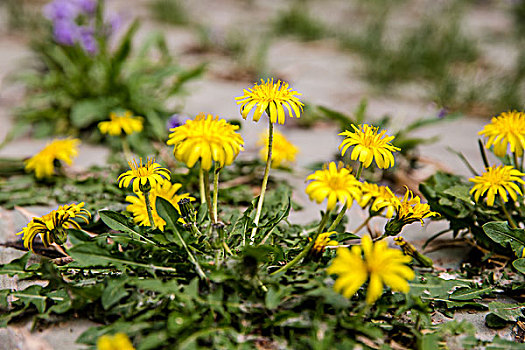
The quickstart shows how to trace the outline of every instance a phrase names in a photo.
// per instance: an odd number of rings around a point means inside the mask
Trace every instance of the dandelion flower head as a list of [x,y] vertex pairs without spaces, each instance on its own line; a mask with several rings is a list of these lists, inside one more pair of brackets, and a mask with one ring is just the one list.
[[187,120],[185,124],[170,130],[173,132],[169,135],[168,145],[174,145],[174,155],[176,159],[185,163],[188,167],[192,168],[199,159],[201,161],[201,165],[204,170],[210,170],[214,161],[221,167],[232,164],[239,152],[243,150],[244,141],[239,133],[236,132],[239,126],[231,124],[217,116],[206,115],[202,113],[192,120]]
[[[295,162],[296,156],[299,151],[299,149],[289,141],[284,135],[279,132],[275,130],[273,134],[272,155],[272,160],[271,165],[274,169],[283,166],[287,166],[292,163]],[[266,133],[262,133],[258,143],[259,146],[263,146],[260,151],[260,155],[261,159],[265,162],[267,161],[268,153],[268,132]]]
[[478,134],[485,136],[487,139],[486,148],[493,146],[495,155],[501,157],[505,156],[510,144],[510,151],[521,157],[523,154],[523,150],[525,147],[525,113],[514,111],[500,113],[499,117],[493,117],[490,123],[486,125]]
[[394,137],[386,135],[386,130],[379,132],[377,127],[374,127],[367,124],[363,124],[358,127],[352,124],[353,131],[347,130],[339,134],[346,137],[339,147],[343,156],[350,147],[354,147],[351,156],[351,160],[357,160],[363,164],[365,168],[369,167],[374,159],[379,168],[386,169],[394,166],[394,158],[393,153],[401,149],[390,144]]
[[396,213],[397,211],[396,220],[403,221],[407,224],[416,221],[420,221],[423,226],[423,219],[434,216],[439,216],[439,214],[430,210],[429,204],[425,203],[421,203],[421,200],[419,196],[414,196],[413,192],[411,191],[405,186],[406,190],[404,197],[396,202]]
[[135,160],[128,162],[130,169],[119,176],[117,180],[120,187],[127,187],[131,184],[134,192],[143,191],[149,191],[149,189],[155,187],[157,183],[163,182],[166,179],[170,180],[170,172],[159,164],[152,158],[148,158],[145,164],[142,163],[142,158],[140,158],[140,162],[138,164]]
[[143,129],[143,117],[135,117],[130,111],[126,111],[123,115],[118,115],[115,113],[110,113],[110,120],[101,122],[97,125],[102,134],[108,134],[112,136],[119,136],[123,133],[129,135],[135,132],[141,132]]
[[328,166],[321,170],[316,171],[312,174],[308,176],[306,180],[312,180],[307,186],[305,191],[308,195],[310,199],[320,203],[327,199],[327,210],[333,210],[337,203],[346,204],[350,207],[355,199],[360,198],[361,192],[359,188],[360,184],[352,174],[350,170],[342,166],[337,166],[335,162],[331,162]]
[[[162,232],[166,223],[158,214],[156,210],[156,198],[161,197],[165,199],[173,205],[180,214],[178,202],[184,198],[188,198],[190,200],[194,200],[194,198],[190,197],[188,193],[181,194],[177,194],[182,185],[178,183],[172,184],[169,180],[165,180],[161,183],[157,183],[155,187],[149,192],[149,197],[152,208],[152,215],[156,227],[158,227]],[[143,193],[137,191],[136,196],[127,196],[125,201],[132,203],[127,206],[126,210],[132,213],[134,217],[134,222],[142,226],[151,226],[149,220],[145,198]]]
[[523,195],[521,189],[516,183],[525,184],[525,182],[522,178],[525,174],[511,166],[491,166],[480,176],[469,179],[469,181],[475,183],[469,193],[474,194],[475,202],[479,202],[480,197],[486,195],[488,207],[494,205],[496,195],[500,196],[504,202],[508,201],[507,192],[515,202],[517,199],[517,194]]
[[246,119],[251,110],[254,109],[253,119],[256,123],[266,110],[272,123],[284,124],[286,114],[284,108],[288,110],[288,116],[299,118],[304,105],[298,98],[301,94],[289,88],[289,84],[279,80],[275,84],[273,78],[266,81],[262,79],[260,84],[255,83],[253,88],[248,90],[244,89],[244,96],[236,97],[237,103],[241,105],[241,116]]
[[386,210],[385,218],[390,218],[394,215],[396,208],[397,198],[390,189],[386,186],[380,186],[376,184],[366,182],[362,182],[361,187],[362,195],[358,201],[359,205],[363,208],[369,205],[371,210],[376,212],[383,211],[385,208]]
[[56,242],[60,244],[64,243],[67,237],[63,229],[71,228],[80,229],[80,224],[73,219],[77,218],[88,224],[91,215],[87,210],[83,208],[84,204],[83,202],[78,204],[72,204],[61,206],[57,209],[41,217],[37,217],[33,218],[24,229],[16,234],[23,234],[24,247],[25,247],[33,252],[33,243],[36,237],[39,235],[45,247]]
[[47,178],[52,177],[55,173],[55,161],[62,161],[68,165],[72,164],[73,160],[78,154],[78,147],[80,144],[80,140],[75,138],[68,138],[66,139],[56,139],[46,145],[42,150],[32,157],[25,161],[25,169],[29,172],[34,171],[37,179]]
[[407,280],[412,280],[415,276],[414,271],[406,264],[410,262],[411,258],[404,255],[399,249],[391,249],[384,240],[374,243],[369,236],[363,236],[361,246],[354,245],[350,249],[342,247],[337,249],[337,254],[332,263],[327,269],[327,273],[339,275],[334,284],[334,291],[341,292],[343,296],[349,298],[356,293],[359,288],[368,280],[369,282],[366,294],[366,303],[373,304],[382,294],[384,285],[389,286],[392,290],[406,293],[410,290]]
[[104,335],[97,339],[97,350],[135,350],[130,340],[126,334],[122,333],[116,333],[114,336]]
[[331,232],[326,232],[319,234],[312,248],[312,251],[314,255],[320,255],[324,252],[326,247],[329,246],[336,246],[340,243],[332,238],[335,238],[337,233],[336,231],[329,231]]

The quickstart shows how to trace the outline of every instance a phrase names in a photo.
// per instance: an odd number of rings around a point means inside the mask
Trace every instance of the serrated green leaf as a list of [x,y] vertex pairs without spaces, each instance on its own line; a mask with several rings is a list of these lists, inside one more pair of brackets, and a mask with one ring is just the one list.
[[517,228],[515,229],[510,227],[507,222],[499,221],[500,222],[492,221],[494,222],[489,222],[483,225],[483,230],[486,234],[489,237],[495,242],[505,247],[509,244],[512,249],[517,255],[521,250],[522,252],[525,245],[525,230]]
[[126,280],[110,280],[107,285],[102,294],[101,298],[101,302],[104,309],[108,310],[123,298],[129,294],[124,287]]
[[463,288],[455,290],[449,297],[451,300],[455,300],[464,301],[480,298],[484,295],[492,293],[493,287],[488,287],[480,289],[473,288],[469,287],[466,288]]
[[525,258],[522,258],[514,260],[512,264],[515,269],[523,274],[525,274]]
[[518,318],[523,316],[523,312],[524,306],[519,304],[514,304],[498,302],[491,302],[488,306],[490,311],[501,318],[506,321],[513,322],[517,321]]
[[166,227],[176,230],[179,225],[178,222],[180,215],[174,206],[168,201],[161,197],[159,195],[156,199],[155,207],[158,214],[166,223]]

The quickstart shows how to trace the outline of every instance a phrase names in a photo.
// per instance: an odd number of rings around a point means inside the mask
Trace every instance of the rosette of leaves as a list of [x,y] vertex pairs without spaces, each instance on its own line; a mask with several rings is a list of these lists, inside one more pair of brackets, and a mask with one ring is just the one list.
[[[438,172],[421,184],[419,188],[427,200],[432,210],[442,214],[433,220],[447,220],[449,224],[449,230],[440,232],[429,239],[426,243],[451,230],[455,238],[471,233],[479,245],[496,253],[521,257],[519,248],[516,244],[518,236],[525,236],[521,231],[512,229],[502,222],[507,220],[501,206],[488,207],[484,202],[476,203],[469,192],[472,185],[462,177],[441,172]],[[522,222],[525,215],[525,209],[521,206],[515,208],[520,215],[512,217],[518,223]],[[510,244],[511,237],[515,234],[514,243]],[[525,237],[520,239],[525,243]]]
[[101,136],[97,128],[98,122],[108,119],[111,111],[128,110],[135,115],[145,117],[144,130],[140,137],[135,137],[131,143],[134,148],[140,140],[164,139],[166,135],[166,120],[174,111],[167,108],[166,101],[180,95],[186,82],[199,76],[203,71],[204,65],[186,69],[177,64],[169,53],[164,37],[159,33],[148,36],[137,50],[133,50],[134,38],[139,26],[139,21],[134,21],[116,43],[111,43],[107,25],[104,21],[104,1],[99,0],[94,25],[94,30],[97,50],[91,53],[78,44],[70,46],[55,42],[49,29],[47,35],[34,41],[32,47],[34,53],[38,60],[35,70],[25,72],[21,77],[26,84],[28,93],[23,105],[16,110],[17,124],[11,136],[15,136],[32,126],[34,135],[39,137],[54,134],[83,134],[93,141],[101,141]]

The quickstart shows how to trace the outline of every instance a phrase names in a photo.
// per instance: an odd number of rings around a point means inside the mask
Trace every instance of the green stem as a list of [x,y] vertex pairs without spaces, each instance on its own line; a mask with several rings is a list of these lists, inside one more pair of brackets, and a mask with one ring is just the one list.
[[206,201],[205,193],[204,176],[204,171],[202,167],[202,163],[200,164],[199,175],[199,184],[200,194],[201,204],[204,204]]
[[218,222],[218,189],[219,177],[219,173],[222,169],[217,167],[217,163],[215,163],[214,170],[214,179],[213,186],[214,190],[213,195],[213,216],[215,219],[214,223]]
[[152,209],[149,195],[150,193],[150,191],[145,191],[143,193],[147,210],[148,216],[150,223],[150,227],[153,229],[157,228],[156,227],[153,217],[152,213]]
[[358,233],[361,229],[367,225],[372,218],[372,216],[368,216],[362,223],[361,225],[356,228],[353,232],[356,233]]
[[521,171],[519,167],[518,157],[516,152],[511,152],[513,153],[513,157],[514,163],[516,169]]
[[257,209],[254,221],[255,226],[252,230],[250,237],[251,244],[253,244],[257,231],[260,218],[264,201],[265,194],[270,170],[272,156],[273,136],[273,125],[270,118],[268,118],[269,122],[268,145],[268,153],[266,165],[262,183],[261,190],[258,202]]
[[188,255],[190,260],[194,265],[196,269],[197,273],[202,279],[206,279],[206,276],[199,263],[195,258],[181,235],[178,230],[174,230],[174,231],[178,237],[186,251]]
[[356,179],[359,181],[361,175],[364,167],[363,163],[360,162],[359,167],[356,174]]
[[478,139],[478,144],[480,151],[481,155],[485,168],[489,168],[490,166],[486,155],[485,148],[483,144],[482,140]]
[[132,158],[132,155],[130,147],[128,142],[126,136],[122,136],[121,139],[122,147],[125,158],[128,159]]
[[208,211],[210,218],[213,223],[216,223],[216,218],[214,217],[214,213],[212,209],[211,195],[210,192],[209,175],[208,171],[204,171],[204,189],[206,201],[206,203],[208,207]]
[[500,202],[505,215],[508,220],[509,225],[513,228],[517,228],[517,226],[515,222],[508,211],[505,205],[505,203],[500,197]]
[[289,262],[284,266],[270,274],[272,276],[280,273],[285,271],[294,266],[305,257],[307,256],[311,249],[314,245],[316,240],[319,235],[323,230],[330,216],[330,210],[327,210],[323,216],[316,233],[308,245],[304,248],[302,252],[297,255],[294,259]]
[[327,232],[333,231],[337,226],[340,222],[344,216],[348,208],[347,203],[345,203],[342,208],[341,210],[332,224],[328,229]]

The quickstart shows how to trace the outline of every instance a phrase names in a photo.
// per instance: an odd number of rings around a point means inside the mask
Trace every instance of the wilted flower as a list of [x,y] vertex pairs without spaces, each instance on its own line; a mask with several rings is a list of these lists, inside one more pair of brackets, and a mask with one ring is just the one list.
[[483,130],[478,133],[488,138],[486,148],[494,147],[494,154],[500,157],[504,157],[510,144],[510,151],[516,153],[517,156],[522,156],[525,145],[525,113],[514,111],[510,112],[502,112],[499,116],[492,118],[491,123],[486,125]]
[[97,339],[97,350],[135,350],[130,340],[126,334],[122,333],[116,333],[114,336],[104,335]]
[[334,284],[334,290],[349,298],[356,293],[359,288],[368,280],[369,282],[366,294],[366,303],[372,304],[383,294],[383,284],[390,286],[392,290],[406,293],[410,290],[407,280],[412,280],[415,276],[414,271],[409,267],[405,265],[411,261],[411,258],[403,254],[400,250],[388,248],[387,242],[383,240],[374,244],[369,236],[363,236],[361,246],[352,246],[351,249],[345,248],[338,248],[336,257],[327,269],[327,273],[339,275]]
[[331,162],[325,169],[316,171],[312,174],[308,176],[306,180],[312,180],[307,186],[305,191],[309,195],[310,199],[320,203],[326,199],[328,199],[327,204],[327,210],[331,210],[334,209],[337,203],[347,204],[349,208],[352,204],[354,199],[360,198],[361,194],[359,187],[360,184],[347,168],[340,166],[339,169],[335,162]]
[[23,234],[24,247],[33,251],[33,241],[39,234],[45,247],[46,247],[53,243],[61,244],[65,243],[67,236],[66,229],[71,228],[81,229],[79,224],[73,219],[77,218],[87,223],[91,217],[90,213],[85,209],[83,208],[84,204],[83,202],[78,204],[73,204],[61,206],[57,209],[39,218],[33,218],[23,230],[16,235]]
[[336,246],[340,243],[332,238],[336,238],[337,232],[335,231],[329,231],[331,232],[326,232],[319,234],[315,241],[310,253],[317,257],[321,256],[324,252],[327,246]]
[[358,129],[355,125],[351,125],[354,131],[347,130],[339,134],[346,137],[339,147],[343,156],[349,147],[354,147],[351,156],[351,160],[357,160],[363,164],[365,168],[369,167],[374,159],[379,168],[386,169],[392,167],[394,164],[393,152],[401,150],[390,143],[394,138],[393,136],[387,136],[385,130],[379,132],[377,127],[374,127],[367,124],[362,124]]
[[128,161],[128,163],[131,169],[120,175],[117,180],[119,184],[119,187],[128,187],[131,183],[134,192],[146,192],[155,187],[157,183],[161,183],[166,179],[170,180],[170,172],[166,168],[162,168],[160,164],[156,163],[154,159],[147,159],[147,163],[143,165],[142,162],[142,158],[140,158],[140,163]]
[[[163,180],[165,181],[156,184],[149,193],[149,197],[152,208],[152,215],[156,227],[158,227],[162,232],[166,223],[158,214],[156,210],[156,198],[161,197],[170,202],[177,210],[180,214],[179,206],[178,202],[183,199],[194,200],[194,198],[190,197],[188,193],[178,195],[176,192],[183,186],[177,183],[173,184],[168,180]],[[137,191],[136,196],[127,196],[125,200],[131,204],[127,206],[126,210],[133,213],[134,221],[140,225],[145,226],[151,226],[147,210],[145,198],[143,193]]]
[[26,171],[34,171],[37,179],[47,178],[53,176],[55,172],[56,161],[62,161],[71,166],[74,157],[78,156],[78,147],[80,143],[80,139],[67,138],[69,139],[54,140],[46,145],[41,151],[32,157],[25,161],[25,167]]
[[141,132],[143,129],[143,118],[139,117],[135,117],[130,111],[126,111],[123,115],[118,115],[115,113],[110,113],[110,121],[104,121],[99,123],[98,127],[103,134],[108,134],[114,136],[118,136],[124,133],[128,135],[134,132]]
[[372,212],[378,212],[383,211],[386,207],[386,212],[385,217],[390,218],[394,215],[396,207],[395,203],[399,200],[397,198],[387,186],[379,186],[379,185],[366,182],[362,182],[360,187],[362,195],[357,201],[359,205],[363,208],[369,205]]
[[387,223],[385,227],[385,235],[396,235],[401,232],[402,228],[406,225],[418,221],[423,225],[423,219],[434,216],[439,216],[439,213],[431,211],[428,203],[421,203],[421,200],[419,196],[414,196],[412,191],[406,188],[406,192],[402,200],[398,199],[395,204],[396,208],[396,216]]
[[525,174],[511,166],[491,166],[480,176],[469,179],[469,181],[475,183],[475,184],[469,193],[474,194],[475,201],[479,203],[479,198],[486,193],[487,203],[488,206],[493,206],[496,194],[500,196],[504,202],[508,201],[507,192],[515,202],[517,199],[517,194],[523,195],[521,189],[516,183],[517,182],[525,185],[525,182],[522,178]]
[[[287,140],[285,136],[277,131],[274,131],[273,135],[272,156],[272,160],[271,165],[273,168],[277,168],[281,166],[285,166],[289,164],[294,162],[297,154],[299,150],[297,147]],[[264,146],[259,153],[262,160],[266,162],[268,157],[268,133],[262,133],[258,145]]]
[[283,107],[286,107],[289,116],[299,118],[303,108],[304,104],[300,102],[298,98],[301,94],[291,89],[287,83],[279,81],[275,84],[273,79],[268,79],[266,84],[262,78],[260,84],[255,83],[253,88],[248,90],[244,89],[244,96],[236,97],[237,103],[241,105],[241,116],[246,119],[251,110],[255,108],[253,119],[256,123],[265,111],[269,112],[268,115],[272,123],[284,124],[286,114]]
[[214,161],[218,163],[220,167],[232,164],[237,155],[243,148],[244,141],[239,133],[235,132],[240,126],[233,125],[218,117],[201,113],[193,120],[187,120],[184,125],[171,129],[172,133],[169,136],[168,145],[174,145],[174,155],[176,159],[185,163],[190,168],[194,166],[199,159],[201,161],[201,165],[204,170],[210,170]]

